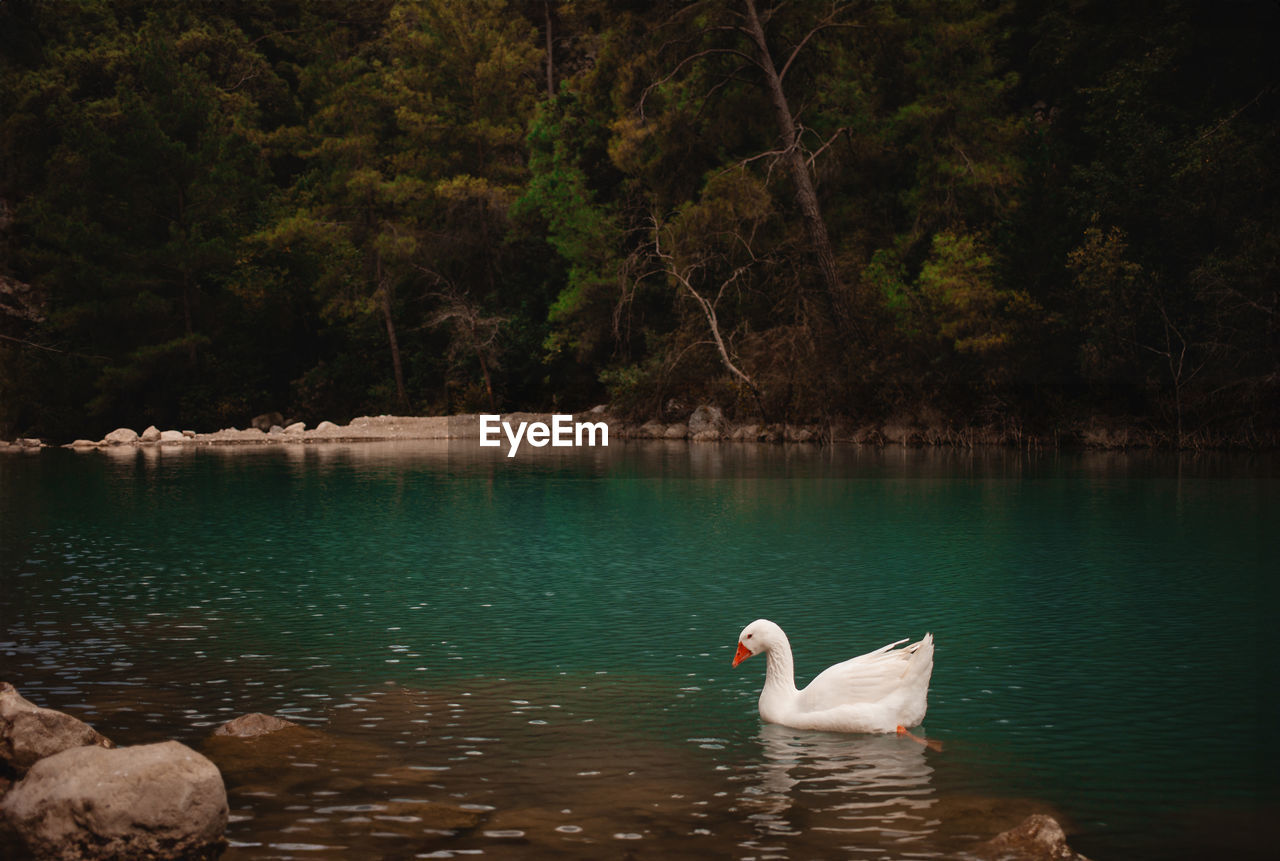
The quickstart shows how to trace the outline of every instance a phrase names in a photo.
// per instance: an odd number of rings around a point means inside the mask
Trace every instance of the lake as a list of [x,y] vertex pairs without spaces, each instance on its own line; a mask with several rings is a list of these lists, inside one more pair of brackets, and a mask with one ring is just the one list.
[[[455,443],[412,442],[0,454],[0,674],[31,701],[77,715],[122,745],[176,738],[205,752],[224,770],[232,812],[227,859],[372,857],[951,858],[1035,811],[1060,817],[1073,847],[1094,859],[1270,858],[1270,822],[1280,810],[1276,744],[1280,471],[1273,456],[1121,454],[620,442],[605,450],[523,450],[517,459]],[[931,630],[938,647],[923,735],[943,742],[940,753],[900,737],[822,735],[762,725],[755,710],[764,660],[729,667],[740,629],[758,616],[776,620],[791,636],[800,685],[831,663]],[[306,728],[251,742],[209,741],[216,726],[247,712],[277,713]]]

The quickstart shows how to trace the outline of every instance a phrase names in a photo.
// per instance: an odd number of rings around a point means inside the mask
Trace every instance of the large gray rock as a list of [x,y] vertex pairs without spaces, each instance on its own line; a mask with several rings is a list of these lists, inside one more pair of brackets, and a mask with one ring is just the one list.
[[106,435],[103,441],[110,445],[119,445],[132,443],[138,441],[138,436],[137,432],[129,428],[119,428]]
[[0,681],[0,765],[20,777],[40,760],[71,748],[88,745],[95,745],[105,748],[113,747],[112,742],[79,719],[55,710],[40,707],[23,698],[10,683]]
[[37,860],[50,859],[186,858],[217,854],[228,819],[227,796],[220,772],[209,759],[176,741],[108,750],[96,747],[77,747],[38,761],[0,803],[0,816],[10,839]]
[[1004,861],[1089,861],[1086,857],[1072,850],[1067,843],[1064,831],[1053,817],[1042,814],[1033,814],[1013,829],[1003,832],[992,839],[975,847],[974,854],[982,858]]
[[[695,439],[705,432],[714,431],[717,435],[716,439],[725,432],[727,426],[722,411],[717,407],[710,405],[701,405],[695,409],[688,419],[688,431],[690,436]],[[704,439],[711,438],[704,435]]]
[[162,436],[161,432],[154,424],[146,428],[139,437],[139,440],[144,443],[150,443],[159,442]]

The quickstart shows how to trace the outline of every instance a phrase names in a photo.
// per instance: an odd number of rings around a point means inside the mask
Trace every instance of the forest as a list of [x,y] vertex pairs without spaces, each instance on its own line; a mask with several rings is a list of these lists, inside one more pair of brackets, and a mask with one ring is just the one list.
[[1280,6],[1269,0],[509,0],[208,0],[0,0],[0,437],[96,438],[116,426],[218,429],[270,410],[311,422],[365,415],[585,409],[601,403],[632,419],[665,418],[704,402],[743,422],[872,422],[903,414],[959,428],[986,424],[1066,436],[1088,422],[1135,428],[1156,446],[1273,446],[1280,437],[1280,53]]

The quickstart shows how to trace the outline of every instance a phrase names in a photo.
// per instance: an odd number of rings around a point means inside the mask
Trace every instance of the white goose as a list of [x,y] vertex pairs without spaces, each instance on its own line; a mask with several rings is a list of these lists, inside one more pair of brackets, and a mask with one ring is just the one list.
[[761,618],[748,625],[740,635],[733,666],[762,651],[767,656],[766,676],[759,700],[759,714],[764,721],[797,729],[852,733],[907,733],[905,728],[919,725],[925,717],[934,650],[932,634],[927,634],[918,642],[896,650],[906,639],[834,665],[823,671],[802,691],[795,687],[793,654],[785,633],[776,623]]

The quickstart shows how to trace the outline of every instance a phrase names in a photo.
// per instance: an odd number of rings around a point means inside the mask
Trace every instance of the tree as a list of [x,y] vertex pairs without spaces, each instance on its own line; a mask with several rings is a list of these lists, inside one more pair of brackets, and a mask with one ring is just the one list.
[[[173,423],[196,404],[184,396],[208,390],[219,370],[211,348],[220,324],[240,240],[262,194],[263,168],[253,134],[258,96],[275,78],[234,23],[171,9],[90,3],[68,10],[41,5],[30,8],[25,30],[43,49],[31,65],[8,68],[5,89],[14,101],[4,123],[9,168],[6,183],[14,194],[16,230],[23,240],[14,264],[38,291],[48,312],[31,339],[60,352],[27,364],[25,373],[59,377],[98,421],[110,422],[126,415]],[[84,418],[68,416],[41,419],[55,426]]]
[[1039,105],[1037,128],[1045,165],[1031,187],[1039,206],[1018,216],[1022,236],[1036,235],[1035,254],[1017,269],[1031,272],[1036,260],[1057,257],[1070,263],[1062,268],[1040,266],[1036,297],[1061,331],[1057,355],[1078,365],[1051,369],[1057,375],[1080,379],[1091,407],[1128,416],[1160,417],[1174,444],[1190,444],[1233,434],[1250,437],[1275,420],[1278,334],[1276,197],[1277,120],[1276,59],[1267,39],[1280,19],[1274,3],[1246,2],[1222,5],[1185,0],[1169,4],[1045,3],[1025,10],[1025,100]]
[[736,380],[750,392],[762,415],[768,414],[762,392],[752,377],[741,368],[735,356],[730,334],[722,326],[718,310],[724,302],[747,288],[757,270],[766,268],[768,262],[757,256],[756,236],[765,222],[773,215],[771,199],[762,185],[743,171],[732,174],[722,173],[709,182],[702,200],[685,207],[667,224],[654,220],[652,253],[659,268],[681,291],[695,302],[705,321],[720,361]]
[[[393,4],[376,38],[348,42],[340,22],[332,23],[332,48],[315,56],[302,74],[302,91],[316,106],[306,126],[281,139],[292,146],[298,134],[309,143],[302,152],[310,164],[296,179],[275,223],[260,236],[273,247],[300,245],[308,257],[319,262],[325,314],[336,323],[377,316],[385,333],[397,409],[410,409],[401,316],[405,289],[422,298],[436,276],[459,288],[472,305],[493,281],[483,262],[501,236],[489,215],[501,218],[511,196],[503,187],[524,172],[517,150],[523,132],[517,118],[532,100],[533,88],[519,79],[537,63],[531,31],[501,17],[501,3],[472,2],[464,20],[446,3]],[[460,211],[481,216],[467,225],[456,224]],[[483,252],[465,237],[489,237]],[[468,274],[454,270],[477,263]],[[426,325],[424,317],[416,319],[414,330]]]
[[710,83],[702,98],[709,98],[715,91],[731,83],[741,83],[740,72],[748,65],[758,73],[760,85],[773,113],[777,146],[744,158],[743,163],[765,157],[779,160],[786,166],[796,206],[800,212],[810,248],[820,274],[827,314],[838,332],[845,332],[849,325],[846,292],[811,173],[814,160],[830,141],[814,153],[806,149],[802,135],[804,128],[790,104],[783,84],[802,52],[824,29],[851,25],[844,17],[853,4],[831,4],[820,19],[800,12],[805,30],[791,40],[791,48],[779,69],[765,29],[776,17],[783,17],[780,4],[766,8],[763,15],[757,11],[755,0],[743,0],[740,11],[714,4],[698,3],[680,10],[672,20],[676,24],[691,20],[694,30],[691,37],[673,39],[666,44],[680,47],[692,40],[695,49],[677,58],[671,71],[647,89],[644,98],[666,86],[687,67],[710,58],[726,57],[740,63],[700,77]]

